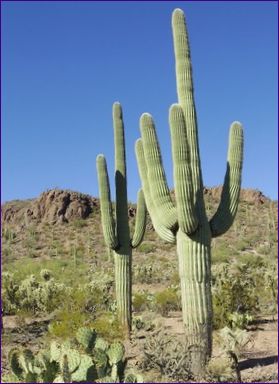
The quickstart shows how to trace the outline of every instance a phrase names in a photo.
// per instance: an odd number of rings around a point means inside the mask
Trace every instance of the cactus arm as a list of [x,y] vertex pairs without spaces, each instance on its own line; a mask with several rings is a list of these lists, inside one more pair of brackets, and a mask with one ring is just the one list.
[[114,132],[115,166],[115,175],[116,197],[116,230],[118,241],[120,246],[126,247],[130,245],[130,238],[128,220],[128,213],[127,190],[125,148],[124,127],[122,109],[120,103],[117,102],[113,104],[113,122]]
[[179,103],[183,109],[187,131],[187,137],[190,153],[190,161],[192,173],[193,191],[193,196],[195,200],[197,198],[196,194],[202,187],[202,180],[197,132],[197,124],[196,111],[194,102],[191,57],[187,30],[183,11],[179,9],[175,9],[172,15],[172,23],[176,68],[176,75],[178,99]]
[[147,171],[143,148],[142,139],[138,139],[136,142],[135,148],[137,160],[138,167],[140,176],[147,209],[151,217],[152,223],[156,231],[161,238],[166,241],[170,243],[175,243],[176,239],[172,231],[160,223],[159,219],[157,215],[155,206],[153,202],[150,190],[149,183],[147,175]]
[[151,196],[161,223],[169,229],[176,229],[177,225],[177,216],[175,208],[171,198],[169,189],[167,185],[165,173],[163,168],[160,150],[154,123],[151,115],[146,113],[141,116],[140,125],[145,160],[147,168],[147,174]]
[[115,235],[115,226],[110,196],[110,192],[109,181],[105,157],[102,155],[97,155],[97,168],[99,189],[101,210],[102,224],[105,241],[108,247],[112,249],[116,249],[118,247],[118,243],[117,239]]
[[131,243],[132,247],[135,248],[140,245],[144,236],[146,225],[146,208],[144,196],[142,189],[141,188],[138,192],[137,201],[137,207],[136,218],[135,229],[133,237]]
[[230,128],[229,143],[228,150],[227,167],[220,203],[218,208],[215,214],[210,221],[210,226],[213,238],[224,233],[229,229],[233,222],[237,211],[240,192],[241,184],[241,176],[243,157],[243,130],[241,124],[238,122],[233,122]]
[[169,118],[171,133],[174,174],[174,182],[179,228],[185,233],[189,235],[194,233],[198,226],[198,220],[195,209],[191,176],[191,171],[189,163],[189,151],[187,143],[187,139],[185,123],[182,109],[180,105],[174,103],[170,109]]

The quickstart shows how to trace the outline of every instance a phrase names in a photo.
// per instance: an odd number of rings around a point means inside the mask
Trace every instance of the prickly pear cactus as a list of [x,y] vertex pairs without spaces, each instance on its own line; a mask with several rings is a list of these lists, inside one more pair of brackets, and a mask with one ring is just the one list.
[[76,335],[77,341],[83,346],[86,351],[90,351],[93,347],[97,336],[95,331],[85,327],[81,327],[83,328],[79,328]]
[[123,363],[125,351],[123,344],[119,342],[114,342],[116,343],[111,344],[109,350],[108,348],[107,354],[109,358],[109,362],[112,367],[111,376],[115,381],[119,381],[119,374],[123,369]]
[[[82,382],[105,382],[109,383],[122,382],[125,375],[125,368],[126,364],[125,353],[125,349],[122,343],[118,342],[110,344],[101,338],[95,338],[96,334],[93,330],[83,327],[78,330],[75,340],[68,340],[61,344],[56,341],[52,341],[46,350],[42,350],[35,355],[30,350],[13,348],[9,354],[9,361],[12,372],[20,381],[29,382],[50,382],[59,383]],[[92,341],[93,336],[96,341],[93,346]]]
[[98,377],[103,377],[107,375],[108,371],[109,364],[108,361],[108,357],[105,351],[104,351],[100,349],[96,349],[96,347],[95,346],[94,356],[93,358],[95,363],[95,367],[97,372]]
[[161,238],[168,242],[177,244],[183,316],[187,341],[192,347],[192,370],[194,374],[199,375],[203,372],[207,360],[211,353],[212,334],[211,263],[211,239],[222,234],[230,228],[236,215],[240,191],[243,150],[243,132],[241,124],[237,122],[232,123],[230,130],[227,169],[220,204],[214,216],[209,221],[206,215],[205,206],[203,198],[203,185],[199,152],[196,111],[194,101],[190,51],[184,15],[183,10],[177,9],[173,12],[172,21],[176,68],[178,103],[171,106],[169,116],[171,135],[175,194],[176,205],[172,198],[167,184],[154,122],[150,114],[143,114],[140,121],[141,137],[136,144],[136,152],[141,180],[147,207],[155,229]]
[[34,356],[30,350],[26,349],[21,349],[13,348],[9,353],[9,361],[12,372],[18,379],[24,382],[52,382],[57,374],[59,368],[58,364],[50,362],[48,354],[41,352]]
[[97,337],[94,348],[96,349],[94,350],[100,350],[105,352],[107,351],[109,347],[109,343],[104,339],[101,337]]

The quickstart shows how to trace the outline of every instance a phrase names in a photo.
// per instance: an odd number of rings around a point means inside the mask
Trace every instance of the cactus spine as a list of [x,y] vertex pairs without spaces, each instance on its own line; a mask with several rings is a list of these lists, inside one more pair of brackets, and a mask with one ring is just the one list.
[[121,105],[114,102],[113,109],[114,140],[115,150],[115,176],[116,198],[116,223],[114,220],[113,211],[110,196],[110,188],[105,157],[102,155],[98,155],[97,160],[97,167],[101,209],[102,223],[105,241],[107,246],[114,251],[115,273],[115,285],[118,314],[121,322],[129,333],[131,326],[131,265],[132,249],[138,246],[141,242],[143,238],[145,230],[146,214],[145,201],[141,189],[138,193],[137,212],[136,219],[135,232],[131,240],[128,219],[127,187],[126,174],[124,126]]
[[203,185],[198,144],[197,123],[193,92],[192,72],[188,39],[184,14],[182,10],[176,9],[173,13],[172,21],[176,67],[177,90],[179,103],[171,106],[169,116],[171,134],[174,182],[176,206],[172,199],[167,184],[154,124],[152,116],[148,114],[143,114],[140,121],[141,137],[136,143],[136,155],[147,208],[150,214],[156,231],[164,240],[177,244],[177,249],[181,287],[183,319],[188,343],[191,347],[192,359],[192,370],[194,374],[198,375],[202,372],[206,362],[211,353],[212,327],[211,278],[211,238],[225,233],[232,224],[236,214],[240,190],[243,149],[243,133],[241,124],[235,121],[231,126],[230,131],[227,167],[220,205],[211,220],[207,219],[203,197]]

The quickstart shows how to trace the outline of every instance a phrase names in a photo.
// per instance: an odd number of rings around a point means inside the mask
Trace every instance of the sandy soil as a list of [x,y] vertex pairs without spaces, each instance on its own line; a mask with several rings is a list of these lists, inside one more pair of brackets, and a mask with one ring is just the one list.
[[[253,327],[249,330],[254,340],[253,347],[249,350],[243,352],[240,361],[240,367],[243,382],[254,382],[277,383],[278,371],[278,319],[277,316],[275,318],[267,317],[259,319]],[[23,346],[33,349],[34,351],[39,349],[47,329],[50,317],[35,319],[21,319],[16,316],[3,316],[3,322],[2,345],[2,372],[7,373],[7,355],[9,350],[15,346]],[[177,312],[173,312],[166,318],[161,318],[161,323],[168,329],[170,334],[174,334],[178,335],[183,334],[183,327],[181,313]]]

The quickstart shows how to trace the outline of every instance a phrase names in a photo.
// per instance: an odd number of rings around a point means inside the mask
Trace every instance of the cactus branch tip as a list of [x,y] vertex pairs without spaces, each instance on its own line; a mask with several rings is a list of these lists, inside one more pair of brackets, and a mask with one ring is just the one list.
[[140,118],[141,122],[142,121],[146,119],[153,119],[152,115],[149,113],[146,112],[142,114]]
[[242,128],[242,123],[238,121],[233,121],[231,125],[231,127],[237,126],[238,127]]
[[135,151],[136,153],[142,149],[142,138],[138,138],[135,143]]
[[184,11],[180,8],[176,8],[175,10],[174,8],[172,15],[173,13],[173,16],[183,15],[184,17]]
[[239,134],[237,135],[243,136],[243,128],[242,124],[238,121],[235,121],[231,124],[230,129],[231,133],[233,132],[235,134]]
[[171,105],[169,109],[169,113],[170,115],[173,114],[181,114],[183,117],[183,110],[181,106],[179,105],[181,104],[175,103]]
[[118,118],[122,118],[122,108],[120,102],[114,102],[113,105],[113,115]]
[[182,9],[178,8],[177,8],[173,11],[172,16],[172,21],[173,25],[177,23],[181,23],[185,24],[185,15]]
[[97,162],[100,161],[105,161],[105,157],[104,154],[98,154],[96,160],[97,158]]

